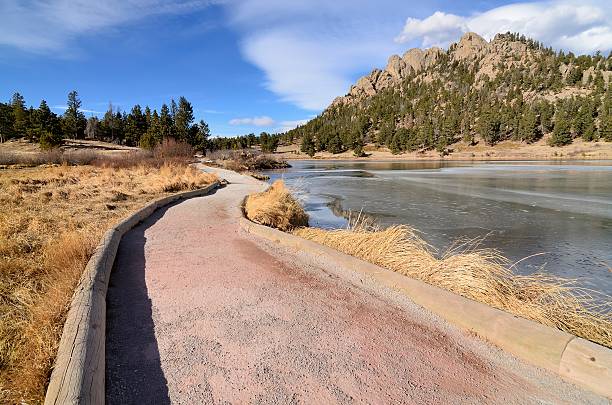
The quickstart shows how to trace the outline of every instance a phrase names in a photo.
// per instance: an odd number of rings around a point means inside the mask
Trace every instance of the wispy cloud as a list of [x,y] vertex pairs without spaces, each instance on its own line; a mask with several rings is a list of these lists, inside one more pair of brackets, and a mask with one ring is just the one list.
[[286,132],[308,122],[310,119],[292,120],[284,120],[278,121],[268,116],[259,116],[261,117],[239,118],[235,118],[229,121],[229,124],[233,126],[252,126],[269,128],[270,132],[279,133]]
[[[103,111],[99,111],[88,109],[79,108],[79,111],[84,113],[101,114],[105,112]],[[67,106],[63,105],[53,105],[55,106],[51,106],[51,109],[66,111],[68,108]]]
[[299,1],[273,0],[235,0],[227,4],[232,25],[242,34],[241,49],[246,59],[261,69],[265,74],[264,86],[276,94],[283,100],[308,110],[320,110],[327,106],[335,97],[346,93],[354,79],[365,71],[384,62],[393,53],[401,51],[403,47],[392,41],[403,22],[403,16],[411,10],[417,10],[422,6],[390,0],[369,1],[365,0],[321,0]]
[[491,9],[487,11],[467,16],[455,15],[438,11],[423,19],[408,18],[402,31],[395,39],[399,43],[418,41],[424,46],[435,45],[445,47],[465,32],[474,31],[488,39],[500,32],[518,32],[541,41],[546,45],[558,49],[570,50],[579,53],[591,53],[599,50],[606,52],[612,49],[612,2],[600,0],[586,0],[584,1],[546,1],[512,4]]
[[286,132],[299,126],[302,125],[306,124],[309,120],[310,119],[303,119],[301,120],[288,120],[279,122],[279,126],[272,131],[274,132],[281,133]]
[[176,14],[182,14],[191,12],[222,1],[214,0],[108,0],[101,1],[81,0],[50,0],[46,1],[32,0],[1,0],[0,5],[0,45],[13,47],[32,52],[42,52],[46,53],[62,50],[76,37],[145,18],[153,15]]
[[265,127],[269,127],[275,124],[275,120],[270,117],[266,116],[259,116],[261,117],[241,118],[235,118],[230,120],[228,124],[235,126],[250,126]]

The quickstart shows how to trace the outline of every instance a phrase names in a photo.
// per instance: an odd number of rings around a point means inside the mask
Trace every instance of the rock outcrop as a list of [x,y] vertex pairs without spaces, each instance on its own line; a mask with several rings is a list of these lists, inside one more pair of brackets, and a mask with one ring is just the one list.
[[[349,102],[354,99],[358,100],[372,96],[384,89],[396,85],[401,82],[411,74],[417,74],[427,69],[436,63],[446,52],[439,48],[434,47],[424,50],[417,48],[410,49],[401,57],[398,55],[392,55],[389,59],[387,65],[383,70],[375,69],[368,75],[362,77],[351,87],[347,96],[335,99],[333,104],[345,102]],[[454,59],[461,60],[471,59],[482,56],[487,52],[489,45],[483,38],[474,33],[466,33],[451,51]]]
[[485,55],[489,48],[489,43],[476,33],[470,32],[462,36],[459,42],[451,49],[452,57],[455,60],[472,60]]
[[[397,55],[392,55],[384,69],[375,69],[369,74],[360,78],[350,89],[347,95],[335,99],[332,105],[358,103],[363,100],[373,96],[385,89],[398,86],[410,76],[428,82],[438,79],[444,80],[444,76],[449,74],[449,66],[445,67],[445,72],[439,70],[438,62],[445,58],[450,63],[461,63],[475,69],[475,86],[480,86],[485,75],[492,81],[500,72],[500,68],[505,69],[518,68],[524,72],[533,71],[538,64],[543,52],[526,41],[517,40],[506,34],[499,34],[489,42],[479,35],[473,32],[468,32],[463,35],[458,42],[451,45],[447,51],[434,47],[425,50],[417,48],[410,49],[401,56]],[[583,85],[587,85],[589,78],[593,80],[595,76],[594,67],[584,71],[582,81]],[[562,64],[558,67],[563,79],[572,71],[573,65]],[[612,71],[599,69],[598,74],[602,74],[605,84],[612,80]]]

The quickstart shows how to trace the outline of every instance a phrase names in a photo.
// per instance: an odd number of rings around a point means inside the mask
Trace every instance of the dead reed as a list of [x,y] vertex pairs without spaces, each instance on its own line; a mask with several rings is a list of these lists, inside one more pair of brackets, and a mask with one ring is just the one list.
[[265,191],[261,193],[252,194],[247,197],[244,209],[248,218],[254,222],[286,231],[299,227],[308,226],[308,216],[298,201],[285,186],[283,180],[277,180]]
[[314,228],[301,228],[293,230],[293,234],[330,247],[388,269],[442,288],[524,318],[530,319],[584,338],[608,347],[612,347],[612,306],[610,297],[599,295],[593,291],[577,287],[575,281],[561,278],[548,274],[540,273],[529,275],[514,274],[508,260],[495,250],[478,248],[478,241],[467,241],[457,244],[438,258],[433,248],[426,243],[415,229],[402,225],[392,226],[382,230],[358,220],[347,229],[329,230]]

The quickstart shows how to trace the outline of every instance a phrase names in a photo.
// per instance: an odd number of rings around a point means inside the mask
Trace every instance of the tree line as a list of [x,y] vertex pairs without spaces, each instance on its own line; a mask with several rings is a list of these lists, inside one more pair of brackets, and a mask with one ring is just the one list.
[[212,138],[209,143],[209,150],[213,151],[218,150],[236,150],[252,148],[258,145],[263,153],[272,153],[276,151],[282,139],[282,134],[270,134],[266,132],[261,132],[259,136],[252,133],[245,135],[233,137],[220,137]]
[[145,105],[144,111],[140,105],[134,105],[129,112],[122,111],[110,104],[102,119],[94,116],[87,119],[81,109],[82,102],[75,90],[68,94],[66,111],[60,116],[51,111],[46,101],[42,100],[38,108],[27,107],[24,97],[16,92],[8,103],[0,103],[0,142],[24,137],[33,142],[39,142],[42,148],[52,148],[61,145],[65,138],[98,140],[131,146],[138,146],[150,149],[154,147],[165,139],[170,138],[190,144],[197,150],[204,151],[209,147],[210,128],[204,120],[194,123],[193,105],[184,97],[180,97],[177,103],[173,98],[168,105],[163,103],[159,112]]
[[[480,61],[458,61],[451,58],[453,46],[424,72],[412,73],[397,86],[384,89],[371,97],[353,102],[335,103],[310,122],[285,134],[288,139],[301,139],[301,150],[312,156],[318,151],[337,153],[352,149],[358,155],[363,154],[363,145],[370,142],[387,147],[394,153],[435,149],[444,154],[452,144],[462,140],[472,144],[479,138],[491,146],[506,139],[532,143],[549,133],[549,143],[554,146],[568,145],[577,136],[587,141],[601,140],[612,141],[612,90],[604,78],[604,72],[612,78],[612,54],[606,58],[600,54],[575,56],[571,53],[558,52],[517,34],[501,34],[502,39],[524,42],[532,52],[527,62],[497,64],[493,80],[486,75],[478,76]],[[555,96],[568,89],[578,90],[570,97]]]

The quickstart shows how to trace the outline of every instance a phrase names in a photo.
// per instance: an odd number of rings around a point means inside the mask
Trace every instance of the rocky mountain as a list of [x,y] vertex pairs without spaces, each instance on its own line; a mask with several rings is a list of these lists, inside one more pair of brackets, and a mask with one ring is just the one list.
[[600,54],[577,56],[571,53],[557,52],[521,35],[512,33],[500,34],[489,42],[474,33],[467,33],[446,50],[435,47],[424,50],[416,48],[408,50],[403,56],[392,55],[384,69],[376,69],[356,82],[346,95],[337,98],[322,114],[305,125],[290,132],[288,137],[302,139],[302,149],[311,154],[318,150],[337,152],[353,148],[359,154],[363,143],[373,142],[390,147],[393,151],[439,149],[442,153],[460,139],[472,143],[483,141],[490,144],[506,139],[532,142],[544,136],[552,137],[551,144],[566,144],[578,135],[590,141],[601,137],[612,141],[612,131],[609,84],[612,80],[612,54],[605,57]]
[[[380,90],[399,85],[405,79],[412,75],[416,78],[421,78],[427,81],[435,80],[435,72],[428,70],[442,58],[446,56],[450,62],[464,62],[473,67],[477,66],[475,78],[479,82],[485,75],[491,81],[503,70],[498,67],[502,64],[507,68],[515,67],[533,70],[542,54],[541,49],[535,49],[528,41],[512,40],[506,35],[498,35],[490,43],[474,32],[469,32],[462,36],[459,42],[452,45],[447,53],[436,46],[425,50],[414,48],[407,51],[403,56],[393,55],[389,58],[387,65],[383,70],[375,69],[368,75],[361,78],[350,89],[348,95],[336,99],[334,103],[350,102],[356,99],[360,100],[377,94]],[[559,70],[562,79],[566,79],[569,74],[576,68],[575,64],[560,63]],[[590,78],[594,77],[596,68],[592,66],[582,72],[582,84],[586,84]],[[612,71],[602,70],[603,80],[608,83],[612,75]],[[570,93],[580,93],[575,86],[569,86]],[[571,94],[566,91],[562,95],[566,97]]]

